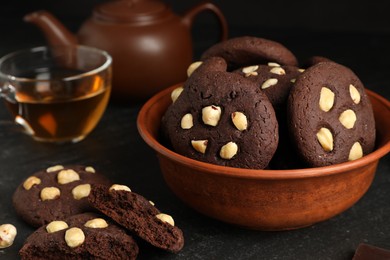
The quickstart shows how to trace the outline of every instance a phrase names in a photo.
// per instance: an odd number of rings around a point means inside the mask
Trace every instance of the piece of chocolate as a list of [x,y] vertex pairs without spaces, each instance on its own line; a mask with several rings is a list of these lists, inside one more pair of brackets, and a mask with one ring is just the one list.
[[372,245],[361,243],[358,247],[352,260],[389,260],[390,258],[390,251],[385,249],[380,248]]

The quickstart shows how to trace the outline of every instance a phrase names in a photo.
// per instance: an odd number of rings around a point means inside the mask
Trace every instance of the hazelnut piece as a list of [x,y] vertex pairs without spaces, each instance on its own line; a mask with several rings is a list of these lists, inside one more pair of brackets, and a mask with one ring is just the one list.
[[69,170],[62,170],[58,173],[57,178],[58,183],[61,184],[66,184],[75,181],[80,180],[80,177],[78,173],[71,169],[67,169]]
[[27,178],[23,184],[23,186],[26,190],[30,190],[34,185],[39,185],[41,183],[41,179],[38,178],[34,176],[29,176],[31,177]]
[[61,165],[56,165],[51,167],[50,167],[46,169],[46,172],[53,172],[58,171],[63,169],[65,168]]
[[184,89],[183,87],[179,87],[175,89],[174,89],[171,94],[171,98],[173,103],[175,102],[180,95]]
[[326,87],[322,87],[321,89],[319,102],[319,106],[322,111],[327,112],[333,107],[334,103],[335,95],[330,89]]
[[89,184],[82,184],[77,186],[72,189],[72,194],[74,198],[74,199],[79,200],[81,199],[89,196],[91,189],[91,185]]
[[117,184],[113,184],[109,189],[109,191],[115,190],[118,191],[120,190],[125,191],[131,192],[131,190],[128,186],[124,185]]
[[42,201],[49,200],[58,199],[56,198],[60,197],[60,193],[61,193],[59,189],[55,187],[46,187],[41,190],[40,196],[42,200]]
[[72,248],[77,247],[84,243],[85,239],[85,237],[84,233],[80,228],[74,227],[69,229],[68,229],[65,234],[65,240],[68,246]]
[[232,158],[237,154],[238,148],[237,144],[234,142],[229,142],[223,146],[222,147],[220,151],[220,154],[221,158],[225,159],[229,159],[228,160]]
[[174,222],[173,218],[169,215],[168,214],[160,213],[161,214],[157,214],[156,217],[157,218],[163,222],[170,224],[172,226],[176,225],[174,223]]
[[192,114],[188,113],[184,115],[181,120],[181,128],[184,129],[191,129],[193,126],[193,118]]
[[350,161],[358,159],[362,157],[363,157],[363,150],[361,144],[359,142],[355,142],[351,148],[349,154],[348,160]]
[[3,224],[1,225],[0,226],[0,249],[9,247],[12,245],[17,234],[17,230],[16,227],[11,224]]
[[86,222],[84,226],[90,228],[104,228],[108,227],[108,224],[104,219],[100,218],[94,218],[96,219],[92,219]]
[[271,79],[268,79],[262,84],[261,89],[266,89],[277,84],[278,83],[278,79],[274,78],[269,78]]
[[194,63],[190,64],[187,70],[187,76],[190,77],[195,70],[204,62],[201,61],[195,61],[197,62],[192,62]]
[[268,62],[268,64],[267,65],[271,67],[280,67],[280,64],[279,64],[275,62]]
[[51,221],[46,227],[46,231],[49,233],[53,233],[58,231],[63,230],[68,228],[68,224],[66,222],[62,221]]
[[357,119],[356,115],[354,111],[350,109],[349,109],[347,110],[346,110],[340,114],[339,119],[340,123],[346,128],[349,129],[353,128],[355,123]]
[[245,114],[241,112],[234,112],[231,114],[231,118],[233,123],[238,130],[242,131],[246,130],[248,125],[247,118]]
[[285,70],[281,67],[273,67],[270,71],[271,73],[279,75],[284,75],[286,74]]
[[192,147],[197,151],[203,154],[205,153],[207,147],[208,141],[209,140],[192,140],[191,143]]
[[361,99],[361,96],[359,92],[354,85],[350,84],[349,87],[349,89],[350,95],[352,99],[355,104],[359,104]]
[[257,70],[259,67],[258,65],[254,65],[252,66],[244,67],[242,70],[242,71],[245,75],[245,77],[253,76],[257,76],[258,74]]
[[324,151],[329,152],[333,150],[333,136],[330,130],[326,128],[322,127],[317,133],[317,138]]
[[94,168],[91,166],[89,166],[85,168],[85,171],[91,173],[95,173],[96,172]]
[[204,107],[202,110],[202,118],[203,122],[207,125],[213,126],[217,126],[221,116],[221,108],[218,106],[212,105],[210,106]]

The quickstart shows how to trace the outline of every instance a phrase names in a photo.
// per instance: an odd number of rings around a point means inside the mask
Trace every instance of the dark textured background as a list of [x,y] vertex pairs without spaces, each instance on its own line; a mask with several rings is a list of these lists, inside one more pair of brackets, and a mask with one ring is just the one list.
[[[10,197],[18,184],[33,172],[55,164],[81,164],[92,165],[109,176],[115,182],[127,184],[135,191],[156,202],[162,210],[172,215],[183,230],[186,238],[186,247],[177,255],[168,254],[141,243],[141,259],[335,259],[350,260],[359,243],[367,243],[390,249],[390,155],[381,160],[374,182],[364,197],[351,208],[330,220],[300,230],[280,232],[263,232],[246,230],[216,221],[199,214],[186,206],[170,192],[161,176],[155,154],[139,137],[135,122],[141,104],[110,104],[102,120],[93,133],[78,144],[56,145],[37,143],[15,129],[4,106],[0,101],[0,223],[13,223],[19,229],[17,239],[12,247],[0,251],[0,259],[17,259],[17,252],[25,239],[33,230],[17,218],[13,210]],[[221,1],[214,1],[224,13],[229,23],[231,37],[245,35],[251,35],[268,38],[279,41],[292,50],[301,61],[312,55],[323,55],[352,68],[368,88],[390,99],[390,21],[386,1],[245,1]],[[89,17],[92,6],[101,1],[83,0],[15,0],[0,2],[0,55],[25,47],[30,47],[44,44],[45,40],[38,29],[22,21],[23,14],[45,8],[52,12],[72,31],[77,31],[82,21]],[[213,15],[203,14],[197,20],[193,30],[194,47],[196,56],[215,41],[218,28]],[[177,13],[182,13],[199,1],[167,1]]]

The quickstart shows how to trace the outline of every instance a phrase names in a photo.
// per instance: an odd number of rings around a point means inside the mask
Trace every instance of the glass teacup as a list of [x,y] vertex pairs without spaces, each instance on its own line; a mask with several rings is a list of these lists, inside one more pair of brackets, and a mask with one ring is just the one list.
[[108,103],[111,89],[112,67],[112,57],[104,51],[89,47],[77,45],[79,46],[39,47],[15,52],[0,58],[0,96],[4,98],[6,106],[11,112],[16,123],[22,126],[25,132],[38,141],[55,142],[76,142],[85,138],[95,127],[101,118]]

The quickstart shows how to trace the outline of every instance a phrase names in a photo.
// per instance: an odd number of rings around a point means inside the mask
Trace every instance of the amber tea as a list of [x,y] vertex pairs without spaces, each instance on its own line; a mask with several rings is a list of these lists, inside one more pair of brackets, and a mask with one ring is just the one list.
[[[66,90],[62,90],[59,94],[55,90],[51,90],[51,86],[43,84],[35,89],[40,89],[39,93],[24,91],[16,94],[16,103],[11,103],[10,101],[6,101],[7,106],[15,116],[15,121],[24,127],[34,138],[39,139],[58,142],[72,140],[77,141],[77,139],[85,137],[97,124],[105,110],[110,94],[110,86],[106,86],[103,79],[99,76],[95,76],[79,82],[78,84],[82,85],[67,93],[61,93]],[[58,70],[53,77],[58,76]],[[65,72],[61,70],[61,75]]]
[[[79,46],[76,53],[74,50],[66,55],[60,57],[60,63],[50,62],[48,66],[39,66],[13,71],[12,77],[3,86],[0,92],[4,98],[7,107],[13,115],[16,123],[22,126],[26,132],[36,140],[50,142],[77,142],[86,137],[95,127],[101,118],[109,100],[111,88],[111,58],[108,65],[103,61],[93,66],[95,60],[89,61],[94,56],[88,55],[83,59],[75,59],[74,55],[79,55],[83,52],[89,51],[89,48]],[[0,72],[4,78],[4,72],[7,68],[0,62]],[[92,49],[96,56],[97,49]],[[69,55],[73,55],[68,63]],[[54,54],[59,55],[58,50]],[[36,56],[33,62],[37,60]]]

